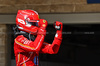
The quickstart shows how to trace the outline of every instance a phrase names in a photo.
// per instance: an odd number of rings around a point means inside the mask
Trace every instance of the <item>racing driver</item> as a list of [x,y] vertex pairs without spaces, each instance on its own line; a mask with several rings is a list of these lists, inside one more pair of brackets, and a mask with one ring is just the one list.
[[48,23],[47,22],[45,19],[39,19],[39,16],[37,12],[33,10],[18,10],[18,12],[16,18],[15,36],[14,43],[14,50],[16,62],[16,66],[38,66],[39,64],[38,57],[40,52],[41,53],[54,54],[58,53],[60,45],[62,41],[62,31],[63,25],[62,23],[58,21],[54,22],[54,26],[56,30],[57,30],[53,41],[52,44],[50,44],[46,42],[44,42],[44,41],[46,34],[46,28]]

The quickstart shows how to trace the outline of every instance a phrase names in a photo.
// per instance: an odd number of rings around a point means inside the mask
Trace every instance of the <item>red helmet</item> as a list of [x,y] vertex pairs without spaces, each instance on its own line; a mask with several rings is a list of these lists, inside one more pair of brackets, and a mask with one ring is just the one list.
[[36,11],[32,10],[18,10],[18,12],[16,18],[16,25],[17,25],[19,30],[27,32],[35,35],[37,32],[39,25],[39,19],[40,21],[38,13]]

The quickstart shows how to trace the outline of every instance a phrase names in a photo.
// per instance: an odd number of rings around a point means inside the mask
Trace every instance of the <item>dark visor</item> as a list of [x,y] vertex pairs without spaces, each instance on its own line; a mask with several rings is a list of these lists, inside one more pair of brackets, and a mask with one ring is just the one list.
[[40,21],[37,20],[26,20],[28,23],[34,26],[38,26],[38,22]]

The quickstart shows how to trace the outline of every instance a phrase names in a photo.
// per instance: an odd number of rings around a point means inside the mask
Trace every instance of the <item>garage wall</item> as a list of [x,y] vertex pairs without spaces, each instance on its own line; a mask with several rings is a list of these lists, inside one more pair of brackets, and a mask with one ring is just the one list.
[[0,13],[5,13],[3,14],[8,13],[18,13],[16,12],[20,9],[32,9],[38,11],[40,13],[76,13],[91,12],[100,12],[100,4],[87,4],[87,0],[41,0],[43,1],[39,0],[0,0]]
[[6,51],[7,46],[5,45],[7,45],[6,40],[7,39],[6,36],[7,38],[6,32],[7,34],[6,30],[6,28],[7,30],[6,25],[2,24],[0,24],[0,66],[5,66],[6,65],[6,61],[7,49]]

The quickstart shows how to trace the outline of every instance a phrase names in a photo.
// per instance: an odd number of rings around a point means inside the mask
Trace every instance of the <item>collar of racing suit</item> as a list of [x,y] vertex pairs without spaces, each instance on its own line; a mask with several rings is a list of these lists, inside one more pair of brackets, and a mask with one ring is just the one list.
[[33,35],[29,33],[23,31],[17,30],[19,29],[15,27],[13,28],[14,32],[14,37],[15,35],[14,39],[15,38],[19,35],[23,35],[25,37],[29,40],[34,41],[36,37]]

